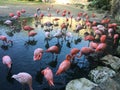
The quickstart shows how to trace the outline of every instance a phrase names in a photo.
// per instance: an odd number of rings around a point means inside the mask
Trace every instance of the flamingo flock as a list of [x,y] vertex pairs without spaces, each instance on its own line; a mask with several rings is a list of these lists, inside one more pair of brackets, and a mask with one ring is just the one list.
[[[117,26],[117,24],[115,23],[110,22],[110,18],[105,18],[101,20],[100,24],[96,24],[98,23],[95,21],[90,21],[90,18],[94,18],[97,17],[94,13],[91,15],[89,15],[85,12],[78,12],[78,14],[76,17],[74,16],[76,24],[74,29],[75,33],[79,33],[80,32],[84,29],[84,36],[81,36],[83,41],[89,41],[88,45],[81,48],[77,48],[73,47],[71,49],[66,56],[65,60],[62,61],[59,66],[57,70],[55,75],[59,76],[59,75],[64,73],[65,72],[69,69],[70,69],[72,62],[75,58],[75,57],[80,58],[84,55],[84,56],[88,56],[91,54],[99,52],[106,52],[108,44],[107,46],[107,43],[108,39],[113,39],[113,47],[117,46],[120,38],[120,34],[116,32]],[[73,25],[72,24],[72,19],[70,18],[73,18],[72,12],[65,10],[58,10],[58,9],[55,11],[57,15],[61,13],[62,17],[66,18],[61,24],[57,23],[57,25],[53,23],[55,22],[59,22],[60,18],[55,18],[51,21],[52,20],[48,20],[47,22],[42,23],[42,19],[43,19],[45,14],[43,13],[42,12],[40,8],[37,8],[36,10],[36,14],[33,15],[35,19],[33,19],[37,22],[41,21],[40,22],[41,27],[47,27],[47,30],[43,30],[44,32],[45,38],[57,38],[58,40],[57,39],[58,44],[60,43],[59,40],[59,38],[63,38],[61,42],[66,41],[66,37],[69,41],[69,38],[73,39],[73,33],[68,31]],[[54,56],[59,54],[61,47],[58,46],[60,45],[55,45],[48,47],[46,50],[40,47],[35,49],[33,53],[33,60],[36,61],[40,60],[40,62],[43,56],[44,58],[44,54],[52,53],[51,57],[55,57]],[[33,90],[32,85],[32,75],[26,72],[21,72],[17,74],[15,74],[11,77],[13,78],[22,84],[28,84],[30,90]],[[54,78],[54,74],[51,68],[50,67],[46,67],[45,69],[40,72],[40,73],[44,75],[45,78],[50,86],[55,86]],[[7,26],[12,26],[13,24],[13,20],[19,20],[22,15],[26,13],[26,10],[22,9],[17,11],[16,10],[16,14],[12,13],[9,13],[10,20],[7,20],[3,23],[9,25]],[[22,31],[23,30],[28,33],[28,37],[34,37],[39,34],[35,31],[35,27],[31,26],[28,25],[26,20],[25,20],[21,22],[22,27]],[[13,67],[10,65],[14,64],[14,63],[10,57],[11,56],[5,55],[2,59],[3,64],[7,65],[8,69],[9,68]],[[0,35],[0,40],[4,41],[3,42],[3,45],[14,42],[15,41],[10,40],[7,40],[7,37],[3,35]],[[52,14],[51,12],[50,14],[51,9],[49,6],[47,9],[48,12],[47,17],[51,18]],[[54,26],[59,26],[60,28],[61,29],[56,29],[56,31],[54,30]],[[52,29],[50,28],[51,26],[52,28]],[[70,20],[70,24],[69,22]],[[53,33],[54,31],[54,35]]]

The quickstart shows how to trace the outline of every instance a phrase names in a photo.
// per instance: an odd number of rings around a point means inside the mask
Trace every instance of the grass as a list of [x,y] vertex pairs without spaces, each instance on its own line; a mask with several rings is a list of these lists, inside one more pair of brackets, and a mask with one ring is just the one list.
[[7,4],[11,4],[15,5],[20,4],[40,4],[42,2],[35,1],[31,1],[19,0],[0,0],[0,5],[2,5],[2,6]]

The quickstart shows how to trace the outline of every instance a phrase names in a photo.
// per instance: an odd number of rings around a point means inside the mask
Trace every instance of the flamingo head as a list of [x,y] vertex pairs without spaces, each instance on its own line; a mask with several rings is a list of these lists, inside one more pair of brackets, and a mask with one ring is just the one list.
[[35,54],[33,58],[34,61],[39,60],[42,58],[42,53],[38,53],[40,54]]
[[71,60],[72,56],[71,58],[71,55],[67,54],[66,56],[66,60]]

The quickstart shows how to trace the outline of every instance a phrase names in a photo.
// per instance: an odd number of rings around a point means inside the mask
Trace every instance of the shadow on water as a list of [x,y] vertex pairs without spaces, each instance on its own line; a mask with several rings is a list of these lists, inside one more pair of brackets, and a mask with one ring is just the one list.
[[24,45],[27,46],[31,45],[32,46],[36,45],[37,43],[37,41],[35,40],[30,40],[26,41]]
[[58,56],[56,56],[55,60],[52,60],[52,61],[48,63],[48,65],[54,68],[57,66],[58,60],[57,62]]
[[8,72],[8,73],[6,77],[7,81],[12,84],[14,83],[14,79],[12,77],[13,73],[12,72],[12,67],[11,67]]
[[40,72],[44,69],[40,69],[42,70],[36,72],[35,80],[40,84],[44,83],[43,82],[44,75]]
[[8,45],[1,45],[1,48],[4,50],[8,50],[9,49]]

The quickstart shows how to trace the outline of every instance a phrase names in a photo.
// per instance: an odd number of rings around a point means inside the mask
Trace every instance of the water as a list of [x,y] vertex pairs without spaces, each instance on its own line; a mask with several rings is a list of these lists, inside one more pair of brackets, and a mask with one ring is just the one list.
[[[34,90],[64,90],[67,83],[71,80],[76,78],[87,77],[88,72],[86,68],[89,68],[89,62],[85,59],[84,61],[84,58],[80,60],[80,63],[76,64],[78,65],[73,65],[69,70],[58,76],[55,75],[56,72],[60,64],[64,59],[65,61],[65,56],[70,52],[71,48],[78,47],[76,48],[80,48],[84,46],[88,46],[88,41],[80,40],[76,40],[79,39],[80,39],[77,35],[76,33],[72,32],[72,27],[67,30],[73,33],[74,37],[72,42],[70,42],[63,40],[59,39],[59,43],[56,38],[47,41],[46,42],[43,27],[42,29],[40,25],[37,26],[39,27],[35,27],[35,22],[33,18],[28,18],[27,21],[28,21],[27,24],[35,28],[35,32],[37,32],[37,35],[34,37],[34,41],[32,41],[32,37],[30,42],[29,40],[27,31],[22,30],[21,27],[20,23],[16,22],[17,27],[16,31],[12,32],[11,31],[10,27],[2,24],[0,26],[0,34],[3,35],[7,36],[8,40],[12,40],[13,41],[13,45],[11,46],[3,46],[3,44],[1,40],[0,43],[0,47],[1,45],[0,52],[0,90],[20,90],[22,89],[22,85],[18,82],[15,80],[11,79],[11,76],[20,72],[26,72],[32,75],[33,79],[33,85],[32,85]],[[33,54],[35,49],[38,48],[42,48],[45,50],[50,46],[56,45],[56,44],[60,46],[61,48],[61,49],[60,53],[59,53],[56,61],[52,59],[52,54],[50,53],[44,53],[42,59],[38,61],[33,61]],[[52,70],[54,75],[54,79],[55,87],[50,87],[45,79],[40,73],[40,71],[46,67],[50,67]],[[8,69],[5,65],[2,64],[2,57],[5,55],[9,55],[11,58],[13,63],[12,68],[9,72]],[[23,87],[27,89],[24,90],[28,90],[28,86]],[[55,33],[56,31],[57,30],[53,30],[52,33]],[[84,62],[86,64],[81,64],[81,62]],[[83,66],[83,69],[79,69],[82,68]]]

